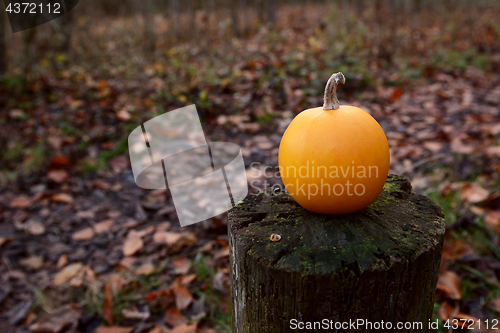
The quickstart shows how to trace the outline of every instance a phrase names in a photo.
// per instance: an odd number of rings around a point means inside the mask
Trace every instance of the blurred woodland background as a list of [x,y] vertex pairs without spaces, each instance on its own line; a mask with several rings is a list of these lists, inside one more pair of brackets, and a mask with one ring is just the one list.
[[[0,332],[230,332],[230,318],[227,219],[224,215],[180,229],[169,191],[139,189],[133,181],[127,149],[127,135],[139,124],[165,112],[194,103],[202,119],[204,131],[211,141],[228,141],[241,145],[252,191],[281,182],[274,171],[265,175],[264,166],[276,166],[280,139],[291,119],[303,109],[322,105],[324,84],[331,74],[342,70],[348,82],[337,89],[341,103],[356,104],[371,113],[385,130],[391,149],[391,172],[409,176],[415,191],[427,195],[443,207],[448,225],[435,307],[435,318],[445,320],[452,318],[491,320],[500,318],[500,36],[500,1],[490,0],[345,0],[331,1],[265,0],[155,1],[82,0],[70,13],[38,27],[12,34],[6,16],[1,14],[0,63]],[[476,332],[500,332],[500,323],[496,328],[475,327]],[[440,332],[448,332],[441,322]]]

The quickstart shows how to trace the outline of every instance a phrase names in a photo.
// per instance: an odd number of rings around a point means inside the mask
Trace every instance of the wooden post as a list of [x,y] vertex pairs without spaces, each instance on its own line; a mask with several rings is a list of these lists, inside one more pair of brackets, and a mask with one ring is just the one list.
[[[369,327],[363,326],[335,329],[335,325],[360,319],[373,324],[390,322],[393,328],[379,331],[404,332],[427,332],[433,309],[435,292],[444,238],[445,222],[442,209],[426,197],[414,194],[408,179],[390,174],[381,193],[375,202],[360,212],[341,216],[322,215],[309,212],[302,208],[286,193],[274,194],[270,190],[249,196],[229,212],[229,233],[232,301],[233,310],[232,319],[233,332],[297,332],[299,323],[318,322],[330,325],[327,331],[346,332],[373,331]],[[395,328],[398,322],[406,323],[421,322],[422,328],[414,326],[412,330]],[[281,241],[270,241],[271,234],[281,235]],[[311,331],[304,326],[302,331]]]

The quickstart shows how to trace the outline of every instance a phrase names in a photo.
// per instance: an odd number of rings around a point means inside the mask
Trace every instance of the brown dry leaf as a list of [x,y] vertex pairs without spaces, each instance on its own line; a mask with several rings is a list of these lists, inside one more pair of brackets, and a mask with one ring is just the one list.
[[84,219],[93,219],[95,215],[96,214],[92,211],[78,211],[76,214],[77,217]]
[[196,242],[197,238],[194,232],[185,231],[187,232],[175,233],[177,232],[162,232],[161,236],[155,234],[156,238],[156,242],[164,242],[169,246],[178,249],[188,246]]
[[123,318],[129,320],[140,321],[147,320],[150,316],[149,310],[148,312],[143,312],[139,311],[136,309],[123,309],[121,312]]
[[461,299],[462,295],[460,278],[455,272],[451,271],[447,271],[440,275],[437,284],[437,289],[443,291],[450,299],[457,300]]
[[165,323],[166,323],[171,326],[175,326],[178,322],[182,316],[182,314],[179,309],[175,308],[176,307],[171,307],[166,310],[164,318]]
[[166,243],[166,236],[167,232],[163,231],[157,231],[153,236],[153,241],[156,243]]
[[14,237],[10,236],[8,237],[0,237],[0,248],[5,244],[15,239]]
[[29,256],[31,257],[24,258],[19,261],[20,265],[21,265],[29,269],[36,270],[40,269],[43,266],[44,260],[42,256]]
[[189,261],[186,257],[177,257],[171,260],[172,265],[174,265],[174,269],[173,273],[176,274],[184,275],[188,273],[191,267],[191,263]]
[[96,328],[94,332],[97,333],[130,333],[133,329],[133,327],[112,326],[109,326],[101,325]]
[[170,331],[170,333],[196,333],[198,322],[195,322],[191,324],[181,324],[178,326],[177,326]]
[[102,179],[97,179],[92,183],[93,187],[94,187],[105,190],[109,189],[111,187],[109,183],[106,180]]
[[92,239],[94,236],[94,232],[93,228],[89,227],[85,228],[72,234],[72,239],[76,241],[83,241]]
[[53,279],[53,281],[54,285],[59,286],[63,284],[75,276],[79,273],[83,266],[81,263],[73,263],[63,268],[60,272],[56,273]]
[[469,253],[473,251],[472,246],[466,243],[459,239],[457,239],[452,242],[446,242],[443,248],[442,258],[445,259],[450,260],[454,260],[463,256],[468,253]]
[[121,291],[124,286],[126,282],[124,278],[121,276],[117,274],[112,274],[104,287],[105,291],[105,293],[109,293],[111,296],[115,296],[117,293]]
[[68,172],[62,169],[54,169],[56,170],[52,170],[47,173],[47,177],[51,180],[57,183],[62,183],[68,179],[70,177],[69,176]]
[[127,110],[123,109],[118,111],[117,111],[115,115],[119,120],[126,121],[131,119],[131,115],[130,114]]
[[80,315],[80,312],[70,305],[66,305],[55,310],[51,313],[46,315],[39,319],[36,323],[32,324],[29,328],[30,332],[35,333],[57,333],[62,331],[63,329],[73,327],[71,328],[76,329]]
[[185,309],[190,305],[193,300],[193,296],[192,295],[184,285],[178,285],[178,284],[172,286],[172,290],[175,296],[175,300],[176,306],[181,311]]
[[105,293],[105,298],[101,307],[100,313],[103,318],[108,324],[112,324],[113,322],[113,312],[112,297],[107,293]]
[[479,185],[475,183],[472,184],[465,184],[463,188],[462,189],[461,195],[461,199],[467,201],[471,203],[476,203],[484,201],[489,197],[490,192]]
[[53,157],[52,157],[50,161],[50,166],[53,168],[64,168],[69,166],[70,164],[70,162],[68,158],[62,155],[57,155]]
[[135,272],[138,275],[148,275],[152,273],[155,267],[152,263],[145,263],[136,269]]
[[179,282],[184,285],[188,285],[196,279],[197,275],[195,274],[192,274],[188,275],[182,276],[182,280]]
[[489,211],[485,216],[485,223],[493,227],[498,227],[496,226],[500,225],[500,211],[496,210],[492,211]]
[[438,314],[440,318],[444,321],[446,321],[453,318],[456,313],[458,313],[458,308],[453,307],[448,301],[443,301],[445,302],[442,302],[438,310]]
[[61,148],[63,141],[61,137],[57,136],[48,136],[47,139],[47,143],[53,148],[57,150]]
[[68,257],[66,255],[62,255],[58,260],[56,267],[58,269],[60,269],[65,266],[68,262]]
[[30,219],[26,224],[27,224],[27,229],[30,234],[35,235],[43,235],[45,232],[45,226],[39,221],[34,219]]
[[115,269],[116,270],[122,270],[120,269],[130,270],[132,269],[134,265],[138,260],[136,257],[123,257],[116,266]]
[[152,225],[152,226],[147,227],[138,231],[134,231],[136,232],[138,236],[143,237],[144,237],[149,234],[155,231],[156,230],[156,226]]
[[17,208],[25,208],[29,207],[32,203],[32,201],[28,196],[24,195],[21,195],[16,197],[10,202],[9,207],[14,209]]
[[129,235],[129,236],[125,241],[124,245],[123,246],[123,252],[124,256],[131,256],[143,248],[144,245],[142,239],[137,235]]
[[107,232],[113,224],[115,222],[111,219],[107,219],[93,225],[93,230],[94,228],[95,233],[99,234],[100,233]]
[[73,198],[70,194],[64,193],[58,193],[60,194],[55,194],[50,197],[51,200],[55,202],[64,203],[69,203],[73,202]]
[[442,151],[443,147],[443,144],[440,142],[431,141],[427,141],[423,143],[423,147],[427,149],[432,152],[438,152]]
[[214,255],[214,260],[218,260],[222,258],[230,256],[229,255],[229,248],[227,245],[226,247],[218,252]]
[[105,297],[101,308],[100,315],[105,319],[108,324],[112,324],[113,320],[113,309],[112,300],[113,296],[117,294],[121,290],[125,284],[125,280],[120,276],[116,274],[110,276],[108,281],[104,287],[104,293]]

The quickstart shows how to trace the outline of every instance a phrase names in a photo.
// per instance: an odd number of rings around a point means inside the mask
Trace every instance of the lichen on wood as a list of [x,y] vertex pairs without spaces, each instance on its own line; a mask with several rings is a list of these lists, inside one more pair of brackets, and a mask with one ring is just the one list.
[[[339,216],[316,214],[303,209],[287,193],[275,194],[271,191],[265,191],[248,197],[229,212],[229,235],[233,304],[233,332],[290,332],[290,319],[309,321],[327,319],[335,321],[346,321],[360,319],[375,321],[421,321],[426,332],[427,322],[431,315],[443,243],[445,224],[442,209],[427,198],[414,193],[408,180],[400,176],[390,175],[379,197],[368,207],[357,213]],[[271,234],[282,236],[279,241],[270,241]]]

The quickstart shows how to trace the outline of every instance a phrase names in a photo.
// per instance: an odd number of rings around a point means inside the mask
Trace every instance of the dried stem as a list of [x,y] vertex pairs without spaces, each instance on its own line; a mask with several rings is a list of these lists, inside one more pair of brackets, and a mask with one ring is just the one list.
[[339,108],[340,106],[336,93],[336,89],[339,83],[340,82],[345,84],[345,79],[344,75],[340,72],[339,72],[332,75],[329,79],[327,83],[325,89],[323,110],[334,110]]

